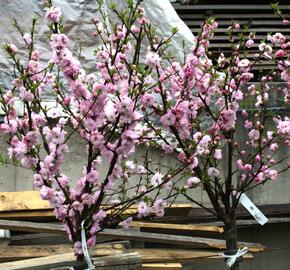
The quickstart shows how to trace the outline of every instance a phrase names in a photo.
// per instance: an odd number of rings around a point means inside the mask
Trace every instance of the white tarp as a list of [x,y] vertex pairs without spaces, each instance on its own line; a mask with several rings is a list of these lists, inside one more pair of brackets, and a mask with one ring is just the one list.
[[[50,31],[44,18],[43,1],[37,0],[1,0],[0,11],[1,12],[0,21],[1,45],[7,42],[21,46],[18,40],[22,41],[20,36],[12,25],[12,18],[15,17],[25,32],[29,32],[31,26],[32,16],[42,17],[37,26],[36,35],[37,39],[36,48],[41,51],[42,55],[41,59],[48,60],[50,55],[49,42]],[[60,7],[63,14],[65,27],[64,31],[70,38],[69,49],[77,50],[81,41],[86,62],[81,64],[86,65],[94,60],[93,50],[97,47],[96,40],[92,35],[94,31],[94,27],[91,21],[96,15],[96,0],[55,0],[54,5]],[[186,51],[193,45],[193,36],[190,30],[178,16],[171,4],[169,0],[144,0],[142,6],[145,8],[146,16],[156,28],[160,37],[166,37],[170,36],[172,27],[178,27],[178,32],[174,38],[172,48],[176,56],[182,59],[183,55],[182,40],[185,40]],[[4,51],[2,49],[0,61],[0,84],[9,88],[14,77],[13,72]],[[127,0],[114,0],[120,9],[126,8]]]

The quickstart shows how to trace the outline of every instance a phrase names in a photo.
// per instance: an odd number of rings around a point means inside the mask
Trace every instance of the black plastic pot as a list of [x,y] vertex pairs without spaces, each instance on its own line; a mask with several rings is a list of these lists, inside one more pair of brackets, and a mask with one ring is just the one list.
[[78,264],[74,266],[73,269],[76,270],[87,270],[88,269],[88,265],[86,263],[80,262],[82,263],[76,263]]

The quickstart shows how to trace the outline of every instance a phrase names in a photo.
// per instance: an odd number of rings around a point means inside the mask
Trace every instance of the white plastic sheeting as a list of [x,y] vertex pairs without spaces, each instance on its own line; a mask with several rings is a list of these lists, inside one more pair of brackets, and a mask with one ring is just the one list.
[[[42,60],[48,60],[50,56],[49,41],[50,32],[45,19],[43,19],[45,12],[43,8],[43,2],[38,0],[1,0],[0,11],[0,36],[1,44],[7,43],[13,43],[20,47],[24,45],[19,34],[12,25],[12,18],[15,17],[25,32],[29,32],[31,26],[32,16],[42,17],[37,26],[36,35],[36,47],[42,54]],[[77,51],[81,42],[83,49],[82,53],[86,60],[82,63],[84,66],[92,64],[94,60],[93,50],[98,46],[96,39],[93,36],[94,26],[90,20],[96,16],[96,0],[54,0],[54,5],[60,7],[63,14],[65,27],[64,32],[69,36],[70,40],[69,46],[71,50]],[[171,4],[169,0],[144,0],[141,5],[145,8],[146,16],[156,28],[160,37],[169,37],[173,27],[178,27],[178,33],[173,37],[171,50],[175,53],[176,57],[182,59],[183,55],[182,40],[184,40],[186,51],[193,45],[193,36],[190,30],[178,16]],[[0,61],[0,83],[5,87],[11,87],[11,82],[14,78],[13,74],[13,70],[4,52],[2,50]],[[126,8],[127,0],[113,0],[118,5],[118,9],[122,9]],[[105,3],[111,2],[111,0],[107,0]]]

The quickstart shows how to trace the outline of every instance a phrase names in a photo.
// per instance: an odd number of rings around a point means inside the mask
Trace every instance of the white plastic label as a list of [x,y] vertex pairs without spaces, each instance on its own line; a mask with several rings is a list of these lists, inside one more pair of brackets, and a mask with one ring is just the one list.
[[253,203],[244,192],[240,197],[240,198],[239,202],[245,207],[256,220],[260,225],[264,225],[268,220],[268,219]]

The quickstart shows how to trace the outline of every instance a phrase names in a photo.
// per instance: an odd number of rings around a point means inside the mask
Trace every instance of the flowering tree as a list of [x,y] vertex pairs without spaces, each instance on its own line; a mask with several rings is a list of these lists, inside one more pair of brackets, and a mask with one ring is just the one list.
[[[5,47],[14,64],[17,75],[11,90],[1,90],[1,102],[5,117],[0,131],[9,135],[8,155],[16,164],[33,169],[35,187],[40,189],[41,197],[54,204],[56,217],[64,223],[69,237],[74,243],[75,252],[82,260],[81,232],[85,231],[89,248],[95,244],[97,232],[120,223],[126,227],[131,218],[122,214],[133,204],[137,203],[137,218],[153,215],[162,216],[168,199],[174,200],[180,194],[202,206],[190,193],[191,189],[200,186],[206,191],[214,209],[213,214],[225,223],[227,249],[237,249],[236,210],[241,194],[270,180],[274,180],[289,167],[285,157],[281,159],[275,158],[280,147],[289,147],[290,121],[287,117],[276,113],[274,117],[267,108],[271,95],[270,82],[277,79],[286,81],[288,86],[281,89],[281,108],[289,103],[289,61],[285,58],[290,44],[282,34],[269,35],[267,40],[259,44],[260,52],[251,63],[247,58],[247,49],[254,45],[255,33],[250,33],[249,38],[242,34],[238,43],[234,44],[234,33],[239,30],[239,25],[235,24],[229,28],[229,36],[233,51],[229,56],[221,54],[216,60],[208,51],[209,41],[218,25],[212,18],[203,23],[201,31],[194,41],[194,46],[183,62],[177,61],[168,49],[171,37],[161,39],[156,36],[154,29],[145,17],[139,1],[128,1],[127,12],[118,11],[113,3],[108,14],[102,9],[102,1],[98,0],[100,18],[92,20],[96,30],[95,36],[102,42],[102,48],[96,48],[96,73],[86,73],[77,57],[69,50],[68,37],[62,32],[61,11],[50,3],[46,15],[53,33],[51,37],[51,58],[47,66],[41,63],[40,52],[34,49],[34,36],[36,21],[34,18],[31,33],[24,33],[19,25],[15,22],[28,52],[27,59],[20,59],[17,47],[9,43]],[[83,176],[74,183],[63,173],[61,165],[69,151],[68,141],[74,133],[78,133],[87,150],[87,161],[84,165]],[[162,163],[157,169],[146,153],[135,165],[132,156],[138,145],[151,149],[156,146],[166,154],[176,158],[176,166],[167,169]],[[263,60],[276,62],[276,67],[268,74],[253,74],[254,66]],[[43,105],[43,95],[46,91],[53,92],[56,102],[61,110],[61,115]],[[24,105],[25,111],[23,117],[17,117],[15,105],[17,101]],[[106,162],[109,166],[105,175],[101,175],[100,169]],[[242,140],[238,140],[240,132],[248,134]],[[238,127],[238,118],[242,119],[244,127]],[[226,160],[226,170],[222,170],[222,160]],[[254,84],[248,83],[254,79],[260,83]],[[238,269],[238,264],[234,264],[231,269]],[[142,45],[148,46],[148,51],[144,51]]]
[[[185,166],[181,174],[188,179],[186,185],[178,188],[178,192],[182,194],[190,201],[194,202],[210,211],[225,224],[225,233],[227,248],[233,251],[238,249],[236,219],[236,209],[242,194],[269,181],[276,181],[281,173],[289,169],[289,153],[281,158],[277,154],[280,148],[290,148],[290,120],[285,114],[290,98],[290,63],[287,57],[287,53],[290,43],[281,33],[270,35],[263,41],[254,41],[256,35],[252,32],[247,36],[242,32],[236,43],[234,38],[240,30],[240,25],[235,23],[228,29],[229,41],[232,51],[228,56],[222,53],[217,57],[212,56],[209,50],[210,45],[209,41],[218,25],[213,19],[208,19],[202,26],[201,32],[194,40],[195,44],[183,63],[172,61],[166,65],[160,59],[154,68],[156,69],[158,85],[151,93],[147,92],[142,98],[147,100],[145,120],[148,127],[153,129],[156,135],[162,142],[162,149],[167,153],[171,153],[178,157],[179,162]],[[198,186],[202,187],[207,194],[215,211],[208,209],[201,204],[190,194],[190,190]],[[255,72],[255,67],[262,61],[267,61],[273,65],[273,69],[268,72]],[[286,86],[279,89],[272,89],[271,84],[274,80],[282,81]],[[260,52],[254,55],[252,62],[248,58],[251,54],[250,50],[256,43]],[[157,122],[161,124],[163,129],[167,131],[166,136],[160,132]],[[269,108],[269,102],[279,104],[273,109]],[[230,269],[238,269],[238,263],[234,263]],[[273,97],[274,91],[279,92],[276,101]],[[153,49],[154,54],[159,54],[159,50]]]
[[[47,200],[54,206],[55,215],[65,226],[69,239],[73,241],[75,253],[81,261],[83,257],[83,242],[86,241],[88,247],[95,245],[97,233],[105,228],[114,227],[119,224],[126,228],[132,217],[123,214],[132,204],[137,204],[137,218],[153,215],[162,216],[169,197],[173,202],[178,193],[172,187],[182,180],[171,181],[183,168],[184,164],[177,164],[175,168],[165,169],[165,174],[172,176],[165,179],[148,152],[148,142],[152,136],[152,131],[142,125],[145,112],[143,108],[154,99],[144,94],[156,86],[154,68],[159,61],[158,53],[150,52],[147,57],[147,64],[141,62],[141,44],[149,44],[158,50],[165,50],[171,38],[158,41],[149,21],[144,17],[144,9],[140,7],[140,1],[128,1],[128,8],[126,12],[116,10],[115,4],[111,6],[110,16],[103,10],[103,2],[99,0],[98,5],[99,18],[92,21],[95,26],[95,37],[103,45],[95,50],[96,60],[94,72],[88,73],[81,67],[81,63],[69,48],[69,38],[63,33],[61,10],[50,3],[47,7],[46,17],[49,21],[52,34],[50,38],[51,58],[46,65],[41,59],[41,52],[35,49],[35,35],[37,19],[33,19],[31,33],[26,33],[16,21],[14,23],[22,38],[23,48],[18,49],[14,44],[6,44],[5,48],[14,65],[16,77],[10,90],[1,89],[1,103],[5,118],[0,127],[2,133],[8,134],[8,157],[16,164],[34,171],[34,187],[40,190],[41,199]],[[75,182],[63,173],[62,165],[69,152],[69,140],[75,132],[86,146],[87,161],[84,165],[82,177]],[[46,93],[52,94],[57,107],[48,108],[43,101]],[[145,153],[136,163],[133,155],[138,145],[142,145]],[[23,117],[18,115],[16,109],[20,103],[24,109]],[[105,175],[101,175],[100,168],[105,169],[108,164]]]

